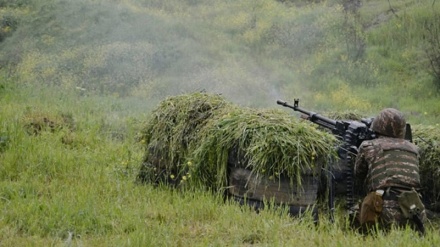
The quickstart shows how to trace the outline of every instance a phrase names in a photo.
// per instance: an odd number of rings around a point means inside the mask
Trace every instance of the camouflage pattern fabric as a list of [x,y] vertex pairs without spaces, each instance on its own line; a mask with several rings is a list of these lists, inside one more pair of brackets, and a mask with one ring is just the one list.
[[360,146],[355,165],[355,175],[358,180],[364,183],[367,192],[379,189],[385,189],[389,187],[396,187],[409,189],[413,188],[420,189],[419,162],[418,160],[419,156],[417,146],[406,140],[397,138],[380,137],[374,140],[364,141]]
[[[379,138],[372,140],[364,141],[361,145],[356,159],[354,171],[357,179],[362,183],[366,193],[380,189],[386,190],[390,188],[398,188],[402,190],[420,189],[419,162],[419,154],[417,146],[406,140],[399,138],[392,138],[380,136]],[[398,203],[397,199],[384,199],[383,209],[379,221],[382,226],[389,227],[392,225],[403,226],[407,224],[414,225],[410,220],[404,217]],[[422,222],[425,218],[425,212],[422,212],[421,216]]]
[[377,117],[375,117],[372,123],[371,128],[374,132],[378,133],[384,136],[398,138],[403,138],[405,134],[406,130],[406,120],[401,112],[393,108],[386,108],[379,113]]
[[[382,212],[380,214],[377,223],[385,230],[389,230],[393,227],[402,228],[408,226],[412,229],[418,231],[417,226],[414,221],[406,218],[404,216],[397,201],[398,200],[383,200]],[[349,212],[349,217],[352,229],[357,229],[360,233],[364,234],[372,232],[376,230],[374,223],[369,222],[362,224],[360,219],[361,213],[361,208],[359,203],[353,207]],[[426,222],[426,213],[424,210],[419,216],[422,222]]]
[[[400,227],[404,227],[408,224],[412,229],[416,230],[416,226],[414,222],[412,220],[405,218],[403,214],[397,201],[395,200],[384,200],[384,203],[382,212],[380,216],[380,221],[381,225],[389,229],[393,226]],[[422,211],[419,217],[423,223],[426,219],[426,212]]]

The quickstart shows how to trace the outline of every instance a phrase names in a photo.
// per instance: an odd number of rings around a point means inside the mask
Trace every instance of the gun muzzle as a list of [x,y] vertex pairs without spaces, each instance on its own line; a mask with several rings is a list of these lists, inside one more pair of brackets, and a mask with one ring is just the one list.
[[277,100],[277,104],[284,106],[288,103],[286,102],[281,100]]

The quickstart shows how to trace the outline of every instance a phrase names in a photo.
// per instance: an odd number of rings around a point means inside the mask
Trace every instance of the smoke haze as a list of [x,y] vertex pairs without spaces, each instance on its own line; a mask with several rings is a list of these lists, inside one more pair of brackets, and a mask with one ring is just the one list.
[[[23,24],[3,46],[3,50],[14,51],[15,60],[20,78],[25,83],[42,83],[59,86],[68,89],[81,89],[88,93],[109,94],[121,96],[136,96],[146,98],[156,102],[167,96],[198,91],[222,94],[233,102],[249,106],[273,106],[276,99],[284,96],[281,92],[286,81],[292,79],[293,75],[285,72],[282,78],[269,61],[274,57],[268,57],[258,45],[265,33],[256,31],[254,19],[264,1],[245,1],[241,7],[237,2],[238,14],[227,13],[227,8],[218,10],[210,9],[209,1],[110,1],[88,0],[72,1],[54,0],[35,5],[37,10],[29,21]],[[250,35],[260,35],[261,37],[245,37],[246,31]],[[274,7],[276,11],[281,11],[281,7],[277,3]],[[229,24],[217,23],[221,21]],[[249,13],[242,11],[248,9]]]

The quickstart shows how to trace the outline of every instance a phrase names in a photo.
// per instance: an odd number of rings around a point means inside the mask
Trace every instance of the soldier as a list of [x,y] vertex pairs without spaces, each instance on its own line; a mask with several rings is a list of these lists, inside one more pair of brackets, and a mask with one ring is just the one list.
[[419,163],[419,155],[417,146],[410,142],[404,139],[406,131],[406,120],[401,112],[392,108],[386,108],[380,112],[378,116],[372,122],[371,128],[377,135],[376,139],[365,141],[360,145],[356,159],[354,171],[356,177],[367,194],[361,203],[358,218],[357,218],[363,227],[368,227],[378,223],[386,229],[390,229],[393,225],[399,227],[403,227],[409,225],[414,229],[420,231],[423,235],[424,231],[423,222],[426,218],[423,204],[420,199],[418,192],[420,188]]

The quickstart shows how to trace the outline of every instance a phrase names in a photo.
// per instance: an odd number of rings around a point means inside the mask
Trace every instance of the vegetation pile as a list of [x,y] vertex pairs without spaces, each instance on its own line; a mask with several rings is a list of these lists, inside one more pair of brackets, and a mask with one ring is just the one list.
[[318,130],[312,125],[305,121],[300,121],[280,110],[243,108],[228,102],[220,96],[203,93],[195,93],[166,98],[153,112],[152,116],[143,129],[140,136],[141,142],[145,143],[145,157],[138,176],[141,181],[156,182],[170,182],[176,185],[181,185],[185,184],[217,191],[227,185],[227,174],[228,166],[235,166],[247,168],[258,174],[274,177],[285,175],[297,184],[301,183],[301,174],[313,170],[323,163],[322,160],[334,155],[335,138],[329,134]]
[[200,93],[196,93],[192,95],[185,95],[168,98],[161,102],[157,108],[152,112],[151,117],[142,131],[140,137],[141,142],[146,144],[146,155],[138,177],[143,181],[149,180],[154,181],[163,180],[176,181],[176,175],[184,173],[181,171],[190,153],[190,149],[195,148],[191,144],[197,142],[198,132],[206,123],[210,117],[230,106],[225,100],[218,95],[209,95]]
[[366,116],[360,113],[351,111],[342,111],[340,112],[329,112],[328,114],[324,114],[329,118],[337,120],[350,120],[361,121],[361,119],[366,118]]
[[422,187],[424,198],[428,203],[427,207],[435,211],[440,211],[440,149],[439,145],[440,141],[440,131],[438,131],[438,126],[428,125],[416,125],[412,127],[413,133],[413,138],[414,142],[420,149],[420,172]]

